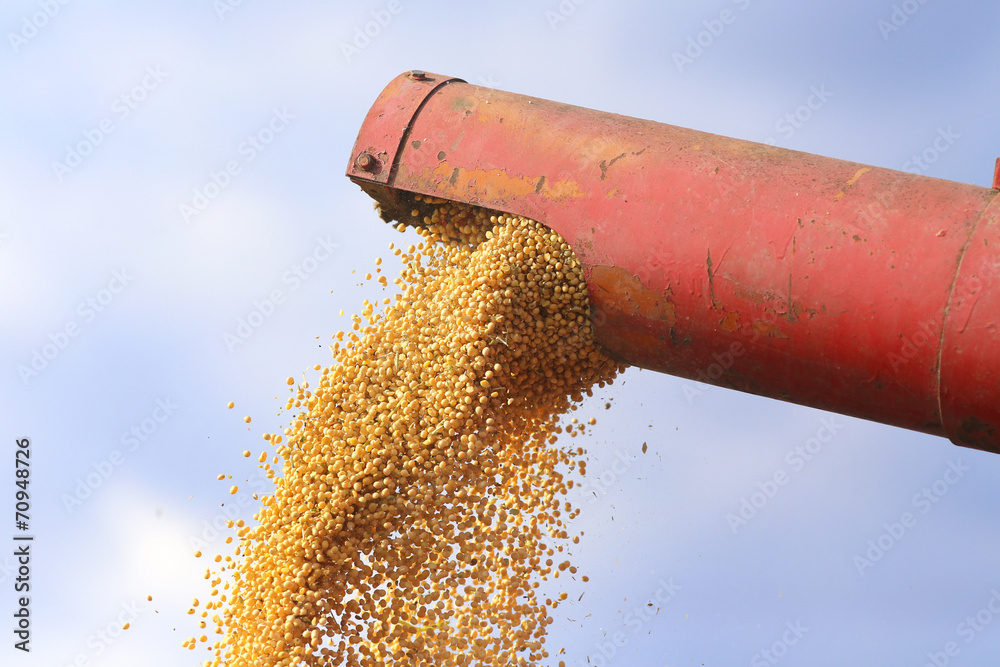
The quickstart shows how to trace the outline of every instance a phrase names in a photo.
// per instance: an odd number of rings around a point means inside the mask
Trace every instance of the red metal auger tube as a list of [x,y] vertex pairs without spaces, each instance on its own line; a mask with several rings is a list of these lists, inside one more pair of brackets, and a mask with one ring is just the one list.
[[372,107],[360,131],[347,174],[381,204],[385,217],[407,220],[415,192],[525,216],[547,224],[569,242],[584,266],[598,339],[611,355],[629,364],[726,387],[950,438],[955,444],[1000,453],[1000,201],[996,190],[823,157],[475,86],[433,73],[409,72],[393,80]]

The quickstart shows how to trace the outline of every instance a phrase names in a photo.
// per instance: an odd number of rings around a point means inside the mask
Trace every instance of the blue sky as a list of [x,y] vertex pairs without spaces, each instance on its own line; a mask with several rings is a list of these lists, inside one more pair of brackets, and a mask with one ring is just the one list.
[[[397,74],[415,67],[534,96],[896,169],[912,168],[914,154],[934,157],[919,167],[925,175],[989,186],[1000,144],[996,121],[999,5],[983,1],[794,3],[751,0],[664,3],[555,0],[527,3],[177,1],[173,3],[9,1],[0,10],[0,203],[0,332],[3,435],[8,455],[0,501],[13,508],[13,440],[31,438],[32,654],[12,648],[14,598],[11,556],[0,556],[4,665],[191,665],[202,656],[179,647],[195,628],[184,612],[192,597],[205,598],[204,566],[191,551],[229,552],[211,525],[255,511],[247,490],[266,488],[242,453],[283,424],[284,379],[327,361],[326,340],[369,295],[359,278],[399,235],[376,218],[369,199],[343,175],[356,134],[378,92]],[[571,665],[756,665],[929,664],[946,656],[949,665],[994,664],[1000,651],[1000,578],[1000,457],[959,448],[939,439],[633,369],[580,409],[600,420],[587,439],[592,492],[577,495],[585,537],[572,556],[591,582],[571,584],[571,604],[560,608],[548,642]],[[857,563],[880,539],[890,547],[870,568]],[[746,498],[760,505],[744,525],[731,522]],[[216,474],[231,472],[245,490],[233,498]],[[824,440],[808,461],[793,451]],[[943,132],[948,150],[927,152]],[[240,320],[256,323],[242,341]],[[204,207],[185,217],[181,205]],[[0,538],[13,545],[11,524]]]

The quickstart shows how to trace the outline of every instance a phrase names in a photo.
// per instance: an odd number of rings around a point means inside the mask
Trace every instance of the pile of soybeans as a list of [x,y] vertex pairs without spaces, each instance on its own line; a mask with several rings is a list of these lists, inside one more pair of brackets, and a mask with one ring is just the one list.
[[321,370],[318,386],[298,384],[285,406],[297,415],[283,434],[263,434],[275,450],[260,453],[260,465],[275,484],[273,495],[263,497],[254,527],[237,520],[235,556],[216,556],[217,569],[207,571],[213,599],[188,611],[201,617],[201,627],[214,624],[217,642],[204,635],[184,642],[189,649],[201,644],[215,656],[203,664],[253,667],[276,665],[434,666],[555,664],[545,646],[546,629],[565,591],[543,600],[539,582],[577,573],[567,558],[569,546],[579,540],[566,523],[578,513],[563,499],[573,484],[566,474],[586,471],[580,453],[556,440],[565,431],[574,436],[582,426],[560,426],[560,420],[595,386],[608,384],[623,367],[603,354],[594,342],[583,272],[567,242],[538,222],[442,201],[416,198],[424,212],[413,209],[422,243],[393,250],[403,263],[395,302],[366,303],[351,332],[334,335],[333,364]]

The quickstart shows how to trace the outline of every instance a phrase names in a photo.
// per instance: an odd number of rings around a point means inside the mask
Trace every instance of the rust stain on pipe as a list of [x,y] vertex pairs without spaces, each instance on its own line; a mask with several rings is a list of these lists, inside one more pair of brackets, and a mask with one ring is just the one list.
[[657,292],[644,286],[640,280],[623,268],[615,266],[596,266],[591,269],[589,285],[600,294],[602,299],[617,305],[622,313],[632,316],[661,321],[671,325],[677,321],[674,304],[670,299],[672,290],[668,287],[664,293]]
[[853,186],[861,177],[865,173],[872,170],[868,167],[863,167],[858,170],[847,182],[847,186]]
[[479,197],[488,196],[500,198],[511,197],[521,197],[531,194],[536,194],[556,202],[587,196],[577,182],[569,179],[547,182],[545,176],[535,176],[511,175],[507,169],[467,169],[460,166],[454,166],[446,160],[442,160],[434,167],[424,171],[418,176],[421,180],[440,183],[446,181],[456,191],[463,192],[469,197]]

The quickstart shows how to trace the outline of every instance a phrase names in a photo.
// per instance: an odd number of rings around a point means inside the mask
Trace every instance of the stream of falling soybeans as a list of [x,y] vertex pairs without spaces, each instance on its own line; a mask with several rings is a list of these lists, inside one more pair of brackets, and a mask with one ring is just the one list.
[[567,554],[579,538],[569,523],[578,512],[565,500],[571,472],[585,473],[585,463],[565,438],[585,427],[559,422],[593,387],[608,384],[624,368],[601,352],[594,342],[584,275],[570,247],[559,235],[536,222],[437,200],[426,200],[420,245],[392,249],[404,264],[395,301],[366,302],[351,331],[336,334],[329,367],[315,366],[321,377],[314,388],[303,382],[294,388],[286,406],[295,416],[282,434],[263,434],[271,447],[258,458],[275,489],[263,498],[254,525],[235,522],[235,551],[205,573],[212,587],[211,600],[188,611],[200,616],[207,633],[187,640],[184,646],[209,650],[205,665],[498,666],[550,664],[545,633],[565,592],[542,599],[541,582],[577,573]]

